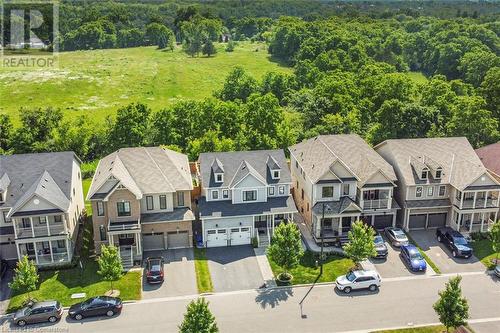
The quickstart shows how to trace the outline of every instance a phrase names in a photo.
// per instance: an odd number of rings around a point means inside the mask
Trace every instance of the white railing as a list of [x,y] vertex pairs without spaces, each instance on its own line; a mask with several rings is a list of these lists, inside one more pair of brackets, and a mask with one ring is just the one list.
[[374,200],[364,200],[362,206],[363,209],[387,209],[389,206],[389,199],[376,199]]
[[68,259],[68,253],[66,252],[60,252],[58,253],[53,253],[53,256],[54,262],[60,262],[67,261]]
[[27,227],[20,227],[16,226],[16,230],[17,238],[36,237],[42,236],[57,235],[65,232],[64,224],[49,224],[49,228],[47,230],[47,226],[39,225],[41,226]]

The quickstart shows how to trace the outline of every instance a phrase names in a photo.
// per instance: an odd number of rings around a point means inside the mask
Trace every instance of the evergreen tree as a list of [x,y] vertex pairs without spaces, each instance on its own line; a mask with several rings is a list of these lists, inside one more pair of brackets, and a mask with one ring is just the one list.
[[208,57],[209,57],[217,52],[217,51],[213,43],[210,39],[207,39],[202,49],[202,53]]

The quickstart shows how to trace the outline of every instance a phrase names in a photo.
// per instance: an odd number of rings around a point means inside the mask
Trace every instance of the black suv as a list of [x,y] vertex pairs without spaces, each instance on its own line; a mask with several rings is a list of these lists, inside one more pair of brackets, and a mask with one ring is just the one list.
[[444,227],[442,228],[438,228],[436,231],[437,240],[442,243],[446,245],[452,252],[453,257],[461,257],[468,258],[472,256],[472,249],[463,235],[459,232],[449,227]]

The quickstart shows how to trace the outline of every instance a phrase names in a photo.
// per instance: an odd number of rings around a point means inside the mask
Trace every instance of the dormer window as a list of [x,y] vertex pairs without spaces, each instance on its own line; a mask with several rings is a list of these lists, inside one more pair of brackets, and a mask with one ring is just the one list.
[[223,175],[222,173],[219,173],[215,174],[215,181],[218,183],[222,183],[223,181]]
[[428,179],[428,170],[426,169],[424,169],[422,170],[421,179],[424,180]]
[[272,173],[272,178],[275,179],[279,179],[280,177],[280,171],[278,170],[273,170]]
[[442,174],[442,170],[443,169],[439,168],[436,170],[435,177],[437,179],[441,179]]

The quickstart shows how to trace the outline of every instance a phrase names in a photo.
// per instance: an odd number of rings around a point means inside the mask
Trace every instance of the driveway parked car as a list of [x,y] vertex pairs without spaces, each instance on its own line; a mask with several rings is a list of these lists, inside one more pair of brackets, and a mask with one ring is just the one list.
[[63,309],[58,301],[45,301],[43,302],[38,302],[32,303],[24,307],[16,312],[13,318],[13,322],[19,326],[24,326],[28,324],[44,322],[49,322],[54,323],[60,319],[63,313]]
[[101,316],[107,315],[105,316],[111,317],[116,314],[121,312],[122,308],[122,300],[119,298],[103,296],[96,297],[90,298],[83,302],[78,303],[70,307],[68,313],[70,317],[77,320],[82,320],[84,317]]
[[338,290],[344,291],[344,293],[349,293],[353,290],[364,289],[368,289],[371,291],[376,291],[380,287],[381,283],[381,279],[377,272],[372,270],[362,271],[364,270],[355,270],[357,271],[352,271],[345,275],[341,276],[336,279],[336,286]]
[[497,265],[494,270],[495,275],[500,278],[500,265]]
[[437,240],[442,243],[451,250],[453,257],[461,257],[468,258],[472,256],[472,249],[467,241],[463,235],[459,232],[449,227],[444,227],[442,228],[438,228],[436,231]]
[[389,227],[385,229],[385,233],[389,241],[393,246],[398,247],[409,244],[409,241],[406,235],[402,229],[393,227]]
[[413,245],[402,245],[400,254],[403,259],[411,270],[416,272],[420,271],[421,272],[425,272],[427,267],[425,260],[419,251],[418,248]]
[[147,258],[146,267],[146,278],[147,282],[151,284],[154,283],[162,283],[164,280],[164,259],[160,257],[155,257],[153,258]]
[[374,240],[375,248],[377,253],[375,257],[378,258],[386,258],[388,255],[388,249],[382,236],[381,236],[378,232],[374,238]]

